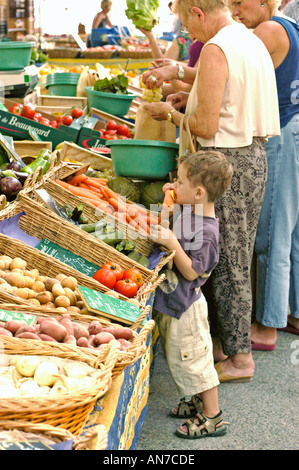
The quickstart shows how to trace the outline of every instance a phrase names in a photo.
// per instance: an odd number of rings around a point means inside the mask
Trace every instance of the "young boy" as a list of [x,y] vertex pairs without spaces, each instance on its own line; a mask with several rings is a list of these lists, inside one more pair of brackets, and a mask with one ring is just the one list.
[[207,303],[200,289],[218,262],[218,243],[219,233],[218,220],[215,216],[215,203],[229,187],[232,175],[232,166],[222,153],[214,151],[200,151],[193,154],[184,155],[178,159],[178,177],[175,183],[165,185],[163,189],[173,189],[175,194],[175,207],[180,209],[174,212],[172,230],[160,225],[152,227],[152,239],[157,243],[175,251],[174,264],[171,270],[166,270],[166,279],[156,290],[153,316],[157,323],[163,348],[165,352],[170,372],[178,389],[181,399],[177,407],[172,410],[171,416],[179,418],[190,418],[175,431],[179,437],[190,439],[226,434],[226,430],[218,403],[218,376],[214,366],[212,346],[208,320]]

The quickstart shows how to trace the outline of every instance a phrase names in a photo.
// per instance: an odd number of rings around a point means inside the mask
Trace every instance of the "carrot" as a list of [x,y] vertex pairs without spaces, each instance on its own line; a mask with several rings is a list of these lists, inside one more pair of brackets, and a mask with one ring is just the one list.
[[74,186],[67,183],[61,180],[55,180],[56,183],[68,190],[74,194],[80,197],[90,197],[91,199],[95,199],[99,200],[100,198],[96,195],[90,191],[84,188],[80,188],[79,186]]
[[167,189],[169,190],[166,190],[164,194],[165,194],[163,204],[163,209],[170,210],[174,209],[173,208],[174,200],[174,194],[173,190]]
[[150,234],[150,228],[147,222],[141,214],[137,214],[139,215],[133,220],[135,221],[148,233],[146,234]]
[[79,174],[74,176],[69,180],[66,182],[69,184],[76,185],[84,181],[88,178],[85,174]]
[[108,181],[108,179],[106,178],[90,177],[88,177],[89,180],[102,183],[107,183]]
[[85,183],[91,186],[98,188],[102,188],[104,185],[106,189],[106,184],[105,184],[102,182],[96,181],[89,178],[90,179],[85,180]]
[[83,183],[81,183],[80,182],[79,187],[84,187],[82,188],[88,189],[95,193],[95,194],[99,196],[97,197],[103,198],[103,194],[102,193],[99,189],[95,188],[91,188],[91,186],[88,186],[90,185]]

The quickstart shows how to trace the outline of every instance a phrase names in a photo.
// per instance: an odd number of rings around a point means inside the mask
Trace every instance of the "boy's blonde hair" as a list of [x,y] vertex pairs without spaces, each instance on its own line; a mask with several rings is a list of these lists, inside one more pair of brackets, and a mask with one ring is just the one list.
[[218,151],[209,150],[207,151],[199,151],[195,153],[184,155],[178,158],[178,164],[184,164],[187,168],[187,176],[191,186],[201,185],[206,189],[208,196],[208,202],[216,202],[223,195],[230,185],[233,173],[233,167],[224,154]]

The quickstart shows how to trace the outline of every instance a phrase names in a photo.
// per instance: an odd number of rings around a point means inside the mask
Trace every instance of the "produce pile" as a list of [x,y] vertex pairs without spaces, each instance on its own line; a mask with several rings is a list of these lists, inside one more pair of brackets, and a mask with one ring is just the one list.
[[16,115],[22,116],[28,119],[30,119],[46,126],[49,126],[56,129],[59,129],[60,125],[70,126],[73,122],[74,119],[80,118],[83,114],[83,107],[74,106],[63,113],[60,113],[55,119],[51,120],[42,115],[40,112],[36,111],[36,106],[30,103],[25,105],[18,103],[9,108],[9,112]]

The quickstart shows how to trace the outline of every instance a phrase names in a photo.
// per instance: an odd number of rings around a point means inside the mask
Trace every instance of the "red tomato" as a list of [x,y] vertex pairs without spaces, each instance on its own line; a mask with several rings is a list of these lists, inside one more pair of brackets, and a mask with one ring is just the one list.
[[57,123],[60,123],[62,120],[63,116],[60,114],[59,114],[56,119]]
[[130,132],[129,127],[125,124],[120,124],[117,128],[117,132],[118,134],[123,136],[130,137]]
[[117,136],[115,135],[109,135],[105,134],[103,137],[104,139],[109,140],[116,140],[117,138]]
[[50,125],[50,120],[43,117],[38,121],[42,124],[48,126]]
[[134,281],[137,284],[138,288],[143,284],[143,279],[142,275],[138,269],[134,268],[130,268],[126,270],[125,270],[123,274],[123,279],[130,279]]
[[74,108],[72,111],[72,116],[75,120],[76,119],[82,116],[83,114],[83,110],[80,108]]
[[117,263],[111,262],[107,262],[100,268],[103,269],[110,269],[115,275],[117,281],[123,278],[124,271],[122,267]]
[[58,124],[56,120],[52,121],[51,120],[49,125],[54,128],[57,128],[57,124]]
[[109,130],[117,130],[118,125],[117,124],[114,120],[111,120],[107,122],[106,129]]
[[111,130],[106,130],[105,132],[106,136],[109,135],[116,135],[117,131],[113,129],[109,129]]
[[22,115],[23,111],[23,105],[18,103],[14,105],[10,108],[9,112],[17,115]]
[[100,268],[93,276],[93,278],[102,284],[110,289],[113,289],[116,283],[116,277],[112,270],[108,269],[104,269]]
[[33,118],[33,120],[38,122],[44,117],[40,114],[42,113],[36,112],[35,113],[35,114]]
[[138,287],[136,283],[130,279],[124,279],[117,281],[115,285],[115,291],[129,298],[130,298],[134,297],[137,293],[138,289]]
[[24,105],[23,109],[23,113],[24,117],[25,117],[29,119],[33,119],[35,115],[35,109],[33,105],[31,104],[27,104],[29,105]]
[[67,126],[71,125],[73,121],[73,120],[72,116],[68,115],[64,116],[62,119],[62,123]]

